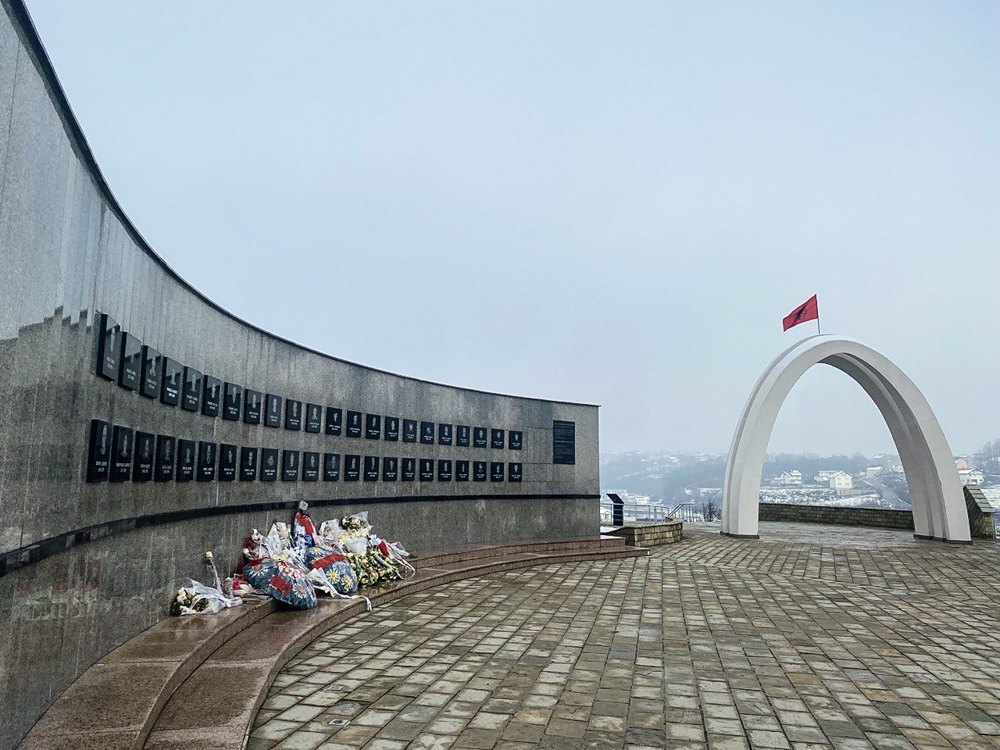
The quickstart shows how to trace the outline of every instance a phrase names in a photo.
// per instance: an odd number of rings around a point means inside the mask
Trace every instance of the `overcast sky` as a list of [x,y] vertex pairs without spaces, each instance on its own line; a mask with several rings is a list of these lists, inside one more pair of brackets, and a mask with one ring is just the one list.
[[[158,253],[188,281],[232,312],[277,334],[346,359],[428,379],[489,390],[601,404],[601,449],[727,450],[740,411],[761,369],[812,324],[781,333],[780,319],[796,305],[818,292],[824,331],[858,337],[894,359],[926,394],[957,454],[1000,435],[1000,2],[474,2],[169,2],[28,0],[28,6],[97,159],[124,209]],[[797,385],[778,418],[771,451],[891,451],[889,432],[860,388],[836,370],[817,366]]]

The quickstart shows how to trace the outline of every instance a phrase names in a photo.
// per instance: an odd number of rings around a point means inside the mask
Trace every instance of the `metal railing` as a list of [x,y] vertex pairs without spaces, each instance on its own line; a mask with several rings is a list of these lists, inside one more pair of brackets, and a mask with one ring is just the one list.
[[[679,519],[685,522],[700,520],[700,514],[696,513],[694,503],[687,502],[679,504],[671,508],[661,504],[646,504],[624,503],[619,507],[623,509],[624,523],[650,523],[661,522],[669,518]],[[600,503],[602,522],[607,525],[612,525],[614,507],[613,503],[603,501]]]
[[668,513],[669,517],[681,520],[687,524],[696,520],[701,520],[701,514],[697,514],[694,503],[689,502],[679,504],[673,508]]

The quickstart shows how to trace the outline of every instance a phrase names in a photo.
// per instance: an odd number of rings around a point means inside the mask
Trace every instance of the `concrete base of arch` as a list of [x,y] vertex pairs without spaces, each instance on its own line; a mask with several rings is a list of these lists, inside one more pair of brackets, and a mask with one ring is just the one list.
[[760,485],[767,445],[779,410],[790,390],[806,370],[819,363],[835,367],[854,379],[873,400],[886,422],[900,457],[910,490],[916,537],[958,543],[971,543],[970,529],[961,485],[947,441],[928,403],[914,383],[890,360],[857,340],[827,335],[816,335],[797,342],[773,361],[758,380],[743,411],[735,433],[727,462],[722,501],[722,533],[739,538],[757,538]]

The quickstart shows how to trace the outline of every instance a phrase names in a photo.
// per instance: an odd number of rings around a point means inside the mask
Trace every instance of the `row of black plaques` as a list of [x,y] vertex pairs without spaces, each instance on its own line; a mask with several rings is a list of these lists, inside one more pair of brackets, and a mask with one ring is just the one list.
[[[95,419],[91,421],[87,478],[88,482],[209,481],[276,481],[337,481],[341,479],[341,454],[330,453],[262,448],[190,440],[164,435],[157,435]],[[343,481],[435,481],[516,482],[522,482],[522,463],[420,458],[407,458],[349,455],[343,456]]]
[[325,414],[325,434],[377,440],[383,437],[386,441],[468,447],[519,450],[523,449],[523,431],[421,421],[348,410],[345,429],[343,409],[287,399],[277,395],[264,393],[214,378],[163,355],[125,331],[108,314],[101,314],[97,366],[98,375],[117,382],[123,387],[172,406],[232,421],[242,420],[248,424],[278,428],[315,433],[322,432]]

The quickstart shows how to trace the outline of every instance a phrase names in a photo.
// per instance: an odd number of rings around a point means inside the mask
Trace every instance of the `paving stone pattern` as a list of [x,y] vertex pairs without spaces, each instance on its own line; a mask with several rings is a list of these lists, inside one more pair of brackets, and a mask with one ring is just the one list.
[[915,541],[905,533],[764,523],[760,541],[734,540],[707,531],[687,530],[684,542],[656,549],[650,557],[549,566],[467,580],[401,599],[327,634],[293,659],[277,678],[260,711],[248,747],[311,750],[418,748],[713,748],[879,749],[916,748],[1000,748],[1000,544],[983,541],[967,547]]

